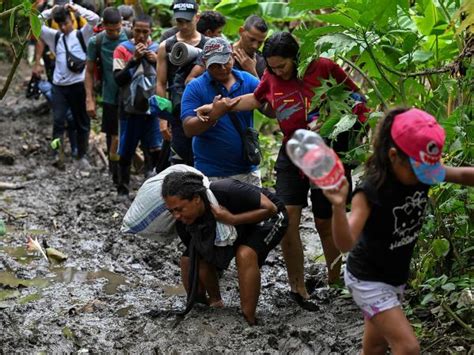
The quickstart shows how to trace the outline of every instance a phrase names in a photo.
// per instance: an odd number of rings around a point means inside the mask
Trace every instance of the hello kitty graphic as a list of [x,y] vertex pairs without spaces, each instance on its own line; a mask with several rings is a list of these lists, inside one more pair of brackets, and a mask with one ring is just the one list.
[[393,207],[394,223],[394,236],[400,238],[390,244],[390,250],[412,243],[417,237],[417,233],[421,227],[427,202],[426,193],[418,191],[411,196],[406,197],[405,203],[401,206]]

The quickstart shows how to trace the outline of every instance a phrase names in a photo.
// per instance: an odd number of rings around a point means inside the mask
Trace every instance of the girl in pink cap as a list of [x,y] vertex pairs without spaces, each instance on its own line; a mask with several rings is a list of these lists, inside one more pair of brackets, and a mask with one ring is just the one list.
[[365,316],[365,326],[363,340],[363,354],[385,354],[389,345],[393,354],[418,354],[420,350],[415,334],[401,307],[401,302],[405,285],[409,274],[409,266],[419,230],[422,226],[424,213],[428,200],[430,185],[444,181],[474,186],[474,167],[446,167],[441,164],[441,154],[445,138],[444,130],[436,121],[434,117],[423,111],[414,109],[396,109],[389,112],[379,124],[374,143],[374,154],[367,160],[364,178],[353,193],[351,214],[348,218],[346,214],[346,200],[349,184],[345,180],[338,189],[324,191],[325,196],[329,199],[332,205],[332,228],[335,245],[341,252],[349,252],[344,278],[346,285]]

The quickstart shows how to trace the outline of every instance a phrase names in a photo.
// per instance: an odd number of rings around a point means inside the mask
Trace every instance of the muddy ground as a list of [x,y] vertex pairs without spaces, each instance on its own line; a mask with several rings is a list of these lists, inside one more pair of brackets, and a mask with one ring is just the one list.
[[[262,325],[248,327],[239,312],[239,298],[235,265],[226,272],[221,280],[225,309],[213,309],[197,305],[181,323],[168,311],[184,309],[185,294],[180,284],[178,262],[180,251],[177,240],[157,242],[138,237],[122,235],[118,229],[131,201],[118,201],[107,172],[97,155],[91,154],[95,167],[90,173],[80,173],[66,152],[66,171],[60,171],[53,167],[48,146],[51,132],[51,116],[44,114],[45,100],[25,100],[23,84],[26,75],[19,74],[0,108],[0,147],[8,149],[15,160],[0,162],[0,182],[19,184],[21,189],[0,191],[0,217],[6,224],[7,232],[0,240],[0,353],[25,352],[129,352],[134,353],[209,352],[243,352],[354,353],[359,350],[362,331],[362,318],[350,299],[324,286],[325,274],[323,264],[308,261],[307,272],[315,288],[312,297],[321,309],[315,313],[304,311],[289,300],[286,274],[280,250],[272,253],[262,271],[262,292],[258,308],[258,317]],[[28,236],[42,240],[69,256],[65,262],[51,265],[37,253],[30,253],[25,249]],[[301,228],[308,245],[308,260],[321,253],[308,217]],[[135,175],[135,191],[140,185],[143,177]],[[27,73],[29,69],[22,67],[21,73]],[[6,76],[5,69],[0,74]]]

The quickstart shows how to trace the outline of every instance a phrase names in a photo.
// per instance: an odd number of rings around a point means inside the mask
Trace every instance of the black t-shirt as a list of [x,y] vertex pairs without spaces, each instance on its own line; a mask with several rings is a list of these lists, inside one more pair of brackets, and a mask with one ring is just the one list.
[[[277,206],[278,211],[284,211],[286,206],[272,193],[265,189],[230,178],[216,181],[210,184],[210,188],[220,205],[228,209],[231,213],[236,214],[259,209],[261,205],[260,193],[264,194],[267,197]],[[178,234],[182,237],[185,231],[184,225],[179,221],[176,223]],[[246,230],[246,225],[240,225],[235,227],[239,235]]]
[[162,33],[159,39],[159,41],[160,43],[164,41],[178,33],[179,31],[177,27],[173,27],[169,29]]
[[353,194],[364,192],[371,207],[371,212],[365,224],[360,239],[349,255],[347,262],[348,270],[357,278],[368,281],[378,281],[397,286],[407,282],[409,274],[409,267],[418,233],[422,226],[428,199],[429,185],[422,184],[412,185],[403,185],[394,178],[390,177],[379,190],[367,181],[363,181],[355,190]]
[[[266,62],[262,55],[258,50],[255,54],[256,60],[256,69],[258,76],[258,78],[261,78],[266,68]],[[235,60],[234,63],[234,67],[235,69],[245,71],[237,60]]]

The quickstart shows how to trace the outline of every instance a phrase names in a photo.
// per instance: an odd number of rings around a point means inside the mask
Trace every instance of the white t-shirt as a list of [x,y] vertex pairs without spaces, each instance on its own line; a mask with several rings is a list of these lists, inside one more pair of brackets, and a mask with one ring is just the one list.
[[[41,39],[45,42],[56,57],[55,62],[55,67],[53,77],[53,84],[60,86],[66,86],[85,81],[85,69],[80,73],[74,73],[67,68],[66,59],[66,51],[64,45],[63,36],[65,39],[69,52],[78,58],[86,60],[86,53],[83,49],[77,36],[77,31],[81,31],[87,50],[87,44],[89,40],[93,35],[93,28],[99,20],[99,16],[93,12],[75,4],[78,10],[79,14],[87,20],[87,24],[79,30],[74,30],[66,35],[59,31],[60,35],[59,39],[55,45],[56,34],[58,30],[53,29],[43,24],[41,32]],[[42,12],[43,19],[50,19],[52,10],[49,9]]]

